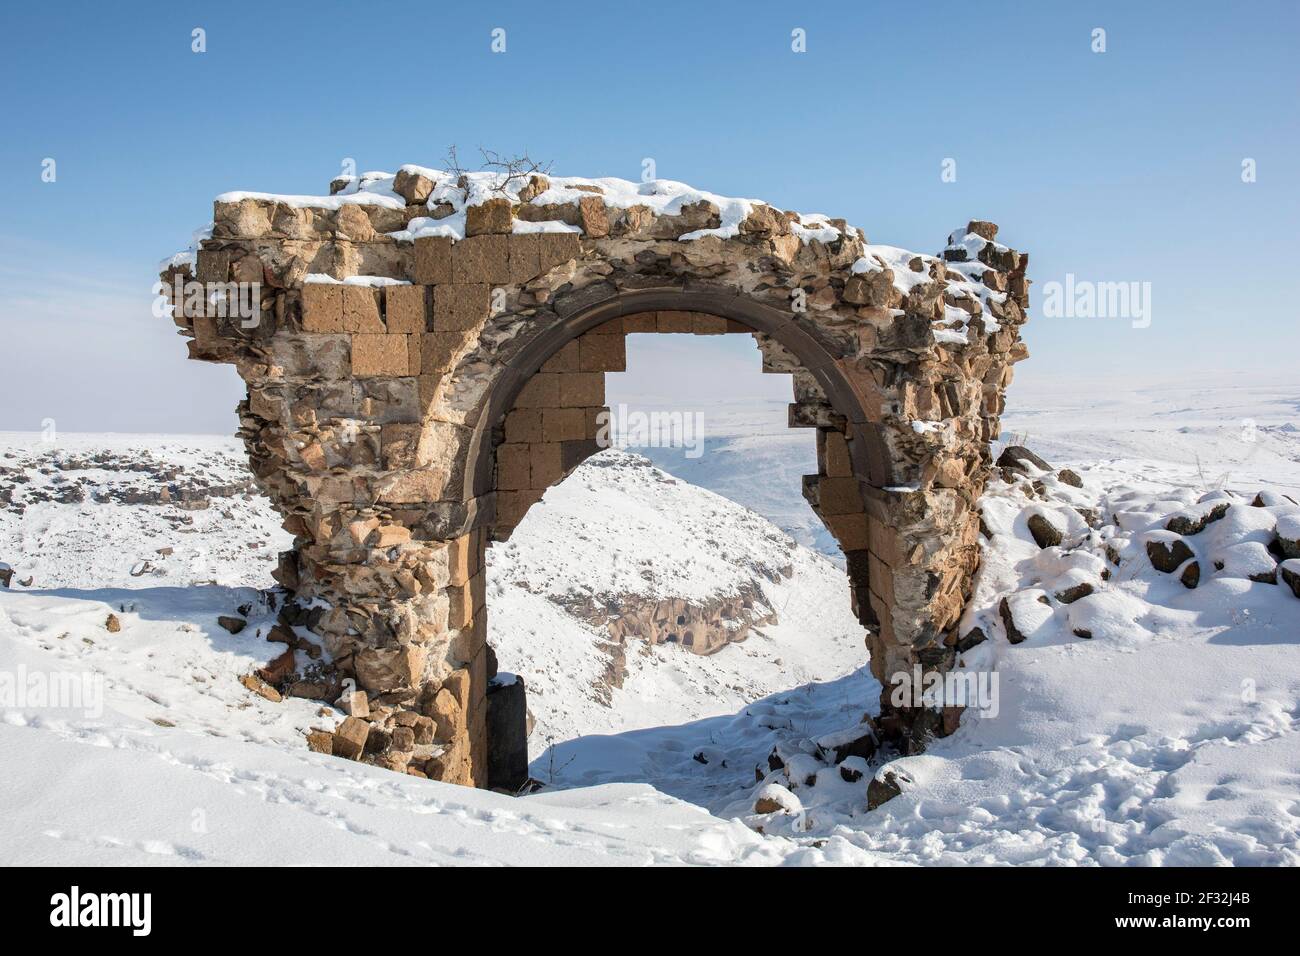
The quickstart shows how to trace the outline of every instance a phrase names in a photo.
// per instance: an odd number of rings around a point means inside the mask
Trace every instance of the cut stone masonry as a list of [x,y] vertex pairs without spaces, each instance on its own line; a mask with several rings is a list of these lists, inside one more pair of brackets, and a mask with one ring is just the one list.
[[977,220],[955,233],[937,257],[872,244],[841,220],[801,216],[753,201],[729,200],[667,182],[496,177],[405,167],[398,173],[335,181],[335,195],[312,198],[233,193],[217,199],[211,236],[164,264],[163,282],[196,280],[218,290],[238,281],[258,284],[258,321],[175,306],[175,319],[195,359],[233,363],[249,388],[238,414],[254,475],[295,536],[295,549],[283,555],[276,578],[291,595],[284,618],[322,644],[337,673],[368,693],[368,715],[312,744],[398,770],[469,785],[515,788],[520,781],[489,779],[488,688],[496,667],[487,644],[484,547],[507,536],[545,492],[601,447],[605,372],[624,370],[628,333],[753,334],[766,372],[793,375],[789,425],[817,431],[818,473],[804,478],[803,493],[844,550],[854,608],[864,627],[873,672],[886,687],[878,727],[900,752],[913,752],[952,724],[924,707],[894,707],[888,699],[891,674],[954,666],[959,623],[979,560],[978,507],[1013,365],[1028,355],[1018,335],[1027,302],[1026,256],[996,242],[997,226]]

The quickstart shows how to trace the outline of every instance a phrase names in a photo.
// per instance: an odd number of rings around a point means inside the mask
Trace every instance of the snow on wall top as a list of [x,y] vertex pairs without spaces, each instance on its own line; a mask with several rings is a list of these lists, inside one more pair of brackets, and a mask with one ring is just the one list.
[[[402,241],[427,236],[465,237],[466,210],[495,198],[507,197],[513,203],[530,203],[541,206],[576,202],[597,195],[607,207],[620,209],[643,205],[657,215],[677,215],[685,205],[706,201],[718,207],[722,225],[690,232],[678,237],[682,242],[709,236],[728,238],[738,235],[740,224],[759,206],[769,205],[761,200],[723,196],[664,178],[638,182],[612,177],[597,178],[515,175],[490,171],[454,172],[409,164],[400,167],[399,173],[425,177],[435,184],[424,204],[431,212],[444,211],[440,217],[420,217],[412,220],[406,229],[386,234]],[[342,188],[330,196],[295,195],[237,191],[217,195],[216,202],[237,202],[244,199],[271,200],[295,207],[337,209],[350,204],[369,204],[404,210],[408,201],[394,188],[398,173],[371,171],[356,177],[341,177]],[[832,241],[843,235],[863,236],[860,230],[821,214],[798,214],[790,229],[803,240]],[[512,227],[516,233],[545,231],[580,232],[580,228],[560,220],[538,221],[515,220]],[[540,193],[527,192],[534,177],[548,184]]]
[[[337,212],[351,206],[370,207],[367,216],[377,224],[374,235],[405,242],[432,236],[461,240],[474,230],[469,211],[502,198],[511,204],[508,229],[515,233],[564,232],[599,238],[610,233],[588,229],[585,203],[622,213],[638,207],[649,217],[683,217],[688,226],[654,237],[690,241],[711,237],[727,239],[777,224],[781,235],[793,236],[800,243],[831,243],[843,239],[862,244],[862,254],[852,265],[852,274],[867,277],[888,270],[887,282],[904,298],[920,285],[942,278],[945,283],[944,312],[935,322],[935,340],[946,344],[967,345],[971,316],[981,316],[984,333],[1000,330],[998,319],[1008,298],[1005,284],[993,289],[984,281],[992,257],[1013,255],[1010,248],[995,241],[996,225],[974,222],[953,232],[939,255],[924,255],[890,245],[868,243],[863,230],[825,215],[787,212],[758,199],[724,196],[665,178],[639,182],[612,177],[563,177],[540,173],[472,172],[451,171],[407,164],[394,173],[375,171],[335,179],[329,196],[233,191],[216,196],[217,205],[254,201],[283,207]],[[212,230],[196,232],[191,248],[162,262],[159,269],[193,267],[195,251]],[[329,276],[311,275],[307,281],[329,281]],[[364,284],[370,278],[360,275],[347,281]]]

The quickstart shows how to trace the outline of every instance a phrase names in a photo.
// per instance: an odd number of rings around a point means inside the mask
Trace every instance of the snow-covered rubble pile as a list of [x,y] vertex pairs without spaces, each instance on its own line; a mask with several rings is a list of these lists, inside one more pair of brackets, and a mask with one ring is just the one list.
[[1013,448],[1002,453],[1002,479],[991,484],[982,505],[990,560],[977,594],[967,640],[976,643],[982,635],[999,635],[1011,643],[1090,639],[1128,643],[1194,626],[1233,607],[1246,595],[1273,601],[1279,615],[1290,615],[1300,624],[1300,564],[1300,504],[1286,495],[1264,490],[1197,490],[1186,486],[1153,490],[1122,483],[1103,490],[1089,487],[1087,473],[1056,472]]
[[37,588],[142,586],[149,583],[263,585],[277,553],[292,544],[266,499],[258,495],[238,440],[208,436],[107,436],[63,434],[48,442],[31,435],[0,435],[0,558],[14,566],[14,585]]
[[1299,769],[1300,672],[1293,663],[1300,625],[1300,503],[1270,490],[1196,489],[1160,481],[1158,470],[1099,463],[1058,470],[1020,447],[1006,449],[981,505],[985,532],[981,574],[961,631],[957,669],[993,679],[993,708],[966,711],[956,732],[916,756],[897,758],[875,748],[868,720],[831,731],[789,733],[755,769],[755,782],[714,809],[769,834],[841,835],[865,849],[915,853],[930,861],[1178,864],[1300,862],[1300,824],[1290,783]]

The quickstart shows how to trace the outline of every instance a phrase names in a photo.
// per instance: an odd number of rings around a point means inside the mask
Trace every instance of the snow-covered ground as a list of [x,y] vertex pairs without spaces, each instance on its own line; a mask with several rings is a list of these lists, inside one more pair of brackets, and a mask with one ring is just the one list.
[[[1294,864],[1300,861],[1300,603],[1278,571],[1276,536],[1290,534],[1300,498],[1299,395],[1293,387],[1193,385],[1061,390],[1013,387],[1004,438],[1019,435],[1054,467],[993,485],[985,501],[985,565],[962,633],[979,626],[989,638],[963,654],[966,671],[997,675],[996,716],[967,712],[957,733],[891,766],[909,777],[900,796],[868,813],[864,793],[875,767],[853,782],[818,756],[815,739],[854,726],[878,696],[834,566],[743,511],[663,476],[643,489],[609,484],[588,467],[554,490],[493,558],[491,631],[504,667],[527,677],[537,727],[532,772],[549,786],[523,799],[459,789],[307,752],[300,733],[333,721],[309,701],[268,702],[245,691],[236,679],[271,656],[258,615],[241,635],[228,635],[214,619],[255,598],[284,539],[264,502],[237,489],[239,450],[233,441],[191,438],[59,438],[57,454],[147,448],[150,462],[185,466],[170,482],[189,489],[188,507],[111,500],[126,478],[51,464],[34,436],[4,436],[0,478],[24,513],[0,509],[0,560],[14,565],[14,586],[0,598],[0,746],[0,858],[7,862],[810,863]],[[607,659],[601,627],[575,617],[560,598],[576,590],[636,590],[620,575],[647,559],[657,562],[648,588],[725,590],[755,575],[780,619],[706,657],[672,645],[628,646],[623,686],[591,695]],[[1169,517],[1197,518],[1227,504],[1203,529],[1182,536],[1191,556],[1168,575],[1152,567],[1146,544],[1170,540]],[[1060,547],[1039,548],[1028,524],[1035,513],[1063,534]],[[757,556],[749,574],[715,563],[718,545]],[[792,812],[754,814],[758,792],[777,793]],[[87,479],[84,501],[35,500],[70,496],[56,477]],[[594,504],[588,537],[574,549],[571,532]],[[1194,590],[1178,580],[1193,559],[1201,572]],[[790,578],[761,572],[789,555]],[[667,507],[681,513],[680,533],[661,520]],[[747,440],[780,458],[760,433]],[[1008,642],[1007,616],[1024,641]],[[737,481],[716,462],[717,482]],[[1083,487],[1058,476],[1068,465]],[[711,522],[720,541],[698,535]]]

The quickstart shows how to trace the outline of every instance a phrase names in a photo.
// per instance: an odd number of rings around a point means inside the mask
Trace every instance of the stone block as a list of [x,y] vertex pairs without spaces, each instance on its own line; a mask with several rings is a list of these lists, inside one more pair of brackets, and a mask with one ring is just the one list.
[[304,283],[301,291],[302,313],[302,327],[305,332],[339,333],[344,331],[343,320],[343,285],[335,283],[311,282]]
[[415,255],[414,274],[413,278],[416,283],[427,285],[438,285],[452,283],[452,240],[448,237],[418,237],[414,242]]
[[704,313],[694,313],[692,330],[694,334],[702,334],[706,335],[725,334],[728,330],[728,320],[722,317]]
[[515,401],[515,408],[537,408],[560,407],[560,380],[570,378],[570,374],[549,373],[539,372],[531,377],[523,386]]
[[651,312],[643,312],[622,317],[623,328],[625,333],[654,333],[658,331],[657,318],[657,313]]
[[509,529],[517,525],[523,518],[529,508],[539,500],[544,489],[532,489],[525,491],[499,492],[497,498],[497,526]]
[[560,481],[564,475],[562,445],[557,442],[543,442],[529,445],[531,478],[530,484],[533,489],[543,490]]
[[356,377],[379,376],[405,376],[411,374],[409,347],[409,336],[397,334],[381,333],[375,334],[360,333],[352,335],[352,372]]
[[453,585],[464,585],[478,570],[478,537],[477,533],[463,535],[448,542],[449,583]]
[[559,382],[559,407],[586,407],[604,405],[604,372],[580,372],[578,373],[565,373],[556,376]]
[[452,248],[452,283],[459,285],[505,285],[510,282],[508,237],[504,235],[474,235],[455,243]]
[[505,441],[512,443],[520,442],[525,443],[543,441],[544,410],[539,408],[515,408],[506,415],[504,425]]
[[822,458],[821,465],[824,470],[824,474],[829,477],[852,477],[853,473],[847,440],[843,434],[837,431],[829,430],[822,430],[818,433],[822,443]]
[[233,257],[231,251],[224,251],[201,249],[197,253],[196,260],[195,279],[201,283],[215,282],[224,283],[228,281],[231,263]]
[[511,284],[519,285],[528,282],[541,273],[540,242],[540,234],[512,234],[508,240],[509,271]]
[[686,311],[658,311],[657,316],[657,324],[656,331],[663,333],[692,333],[694,329],[694,313]]
[[421,285],[389,285],[384,290],[385,322],[387,331],[394,333],[419,334],[425,332],[428,326],[428,292],[426,287]]
[[463,332],[434,332],[412,337],[420,346],[419,372],[423,375],[441,375],[449,370],[473,333]]
[[455,585],[447,587],[447,594],[449,603],[448,620],[448,628],[454,630],[464,629],[470,625],[473,619],[473,596],[469,582],[461,585]]
[[580,241],[577,233],[564,232],[560,233],[538,233],[539,274],[547,272],[559,265],[572,259],[576,259],[581,253]]
[[823,519],[843,551],[865,550],[869,545],[868,517],[863,513],[825,515]]
[[433,331],[464,331],[479,327],[489,317],[491,288],[486,284],[473,284],[435,285],[434,292]]
[[340,286],[342,293],[342,319],[344,331],[356,333],[381,333],[386,330],[380,315],[380,293],[378,289],[368,286],[344,284]]
[[383,465],[386,469],[393,470],[419,467],[420,463],[419,458],[419,446],[422,433],[422,426],[412,423],[388,423],[381,426],[381,453]]
[[438,469],[418,469],[400,472],[380,483],[377,489],[380,501],[391,504],[412,504],[432,502],[441,500],[448,484],[448,476],[445,471]]
[[598,196],[584,196],[578,201],[579,215],[584,233],[590,238],[603,238],[608,236],[610,231],[610,221],[608,212],[602,198]]
[[574,339],[567,343],[541,366],[541,372],[576,372],[580,370],[579,359],[579,339]]
[[381,694],[399,687],[415,687],[422,683],[428,654],[424,648],[411,644],[406,646],[378,648],[363,647],[356,652],[354,663],[357,681],[362,688],[377,694]]
[[525,685],[522,678],[516,677],[509,682],[490,683],[487,689],[486,725],[488,786],[516,794],[526,783],[528,775],[527,711]]
[[588,458],[600,451],[601,447],[594,438],[585,438],[578,440],[569,440],[561,443],[561,465],[564,476],[568,474]]
[[522,490],[530,487],[530,446],[526,444],[503,443],[497,447],[497,488],[501,490]]
[[818,483],[818,494],[820,510],[823,516],[852,514],[863,512],[864,507],[857,478],[847,477],[822,477]]
[[363,753],[370,729],[370,724],[361,718],[349,716],[338,726],[333,735],[332,753],[337,756],[355,760],[359,759]]
[[542,411],[542,438],[538,439],[549,443],[590,438],[594,436],[594,432],[589,430],[590,410],[585,408],[563,408],[553,409],[549,408]]
[[493,234],[498,235],[507,235],[511,233],[512,223],[511,201],[505,197],[493,197],[479,204],[470,206],[466,210],[466,221],[465,232],[467,237]]
[[626,371],[626,360],[625,339],[623,335],[594,335],[589,333],[576,340],[580,350],[579,367],[582,372],[619,372]]

